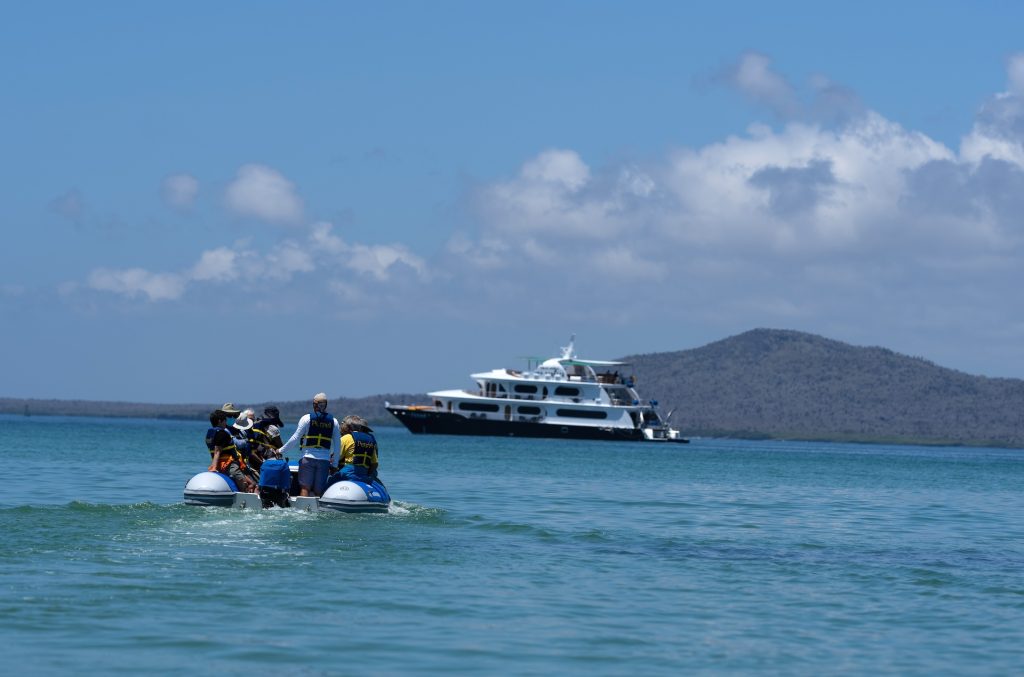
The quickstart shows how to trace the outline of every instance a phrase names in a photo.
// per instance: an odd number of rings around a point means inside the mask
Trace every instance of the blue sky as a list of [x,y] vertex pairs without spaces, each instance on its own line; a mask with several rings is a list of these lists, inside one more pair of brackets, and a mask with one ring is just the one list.
[[974,374],[1024,377],[1024,267],[1024,6],[1014,3],[717,3],[699,8],[671,2],[83,3],[39,2],[0,5],[0,185],[0,264],[0,395],[169,402],[307,398],[315,392],[352,396],[466,386],[469,371],[519,365],[516,356],[552,353],[574,332],[581,355],[595,358],[691,348],[757,327],[798,329],[861,345],[879,345]]

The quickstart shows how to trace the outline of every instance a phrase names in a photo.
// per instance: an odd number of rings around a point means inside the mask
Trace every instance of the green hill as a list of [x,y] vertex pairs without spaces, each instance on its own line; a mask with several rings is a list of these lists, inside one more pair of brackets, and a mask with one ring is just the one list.
[[970,375],[877,347],[859,347],[805,333],[783,330],[757,329],[692,350],[631,356],[623,359],[634,363],[640,394],[658,399],[663,411],[675,410],[671,422],[689,435],[993,445],[998,446],[1024,446],[1024,380],[993,378]]

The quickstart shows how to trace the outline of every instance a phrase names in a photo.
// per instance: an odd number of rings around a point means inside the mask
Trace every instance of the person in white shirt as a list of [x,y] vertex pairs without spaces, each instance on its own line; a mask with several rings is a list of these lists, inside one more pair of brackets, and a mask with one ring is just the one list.
[[328,400],[325,393],[319,393],[313,397],[313,413],[304,415],[299,421],[296,430],[280,450],[283,456],[297,447],[302,454],[299,462],[298,481],[300,488],[300,496],[321,496],[326,487],[331,468],[339,457],[340,445],[340,427],[338,421],[326,412]]

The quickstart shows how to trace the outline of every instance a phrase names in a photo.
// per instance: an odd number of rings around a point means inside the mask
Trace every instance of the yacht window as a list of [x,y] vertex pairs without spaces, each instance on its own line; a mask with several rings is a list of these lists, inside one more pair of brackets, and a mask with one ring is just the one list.
[[627,405],[632,403],[634,399],[629,390],[623,387],[607,387],[606,391],[614,404]]
[[495,404],[478,403],[470,402],[460,402],[458,406],[460,410],[468,411],[491,412],[495,412],[499,411],[499,406]]
[[537,392],[537,388],[535,385],[517,384],[514,387],[514,391],[517,393],[531,394],[535,394]]
[[526,415],[539,415],[541,412],[541,408],[534,406],[528,406],[524,405],[518,407],[518,413]]
[[586,410],[564,409],[558,409],[556,413],[561,417],[596,419],[603,419],[607,418],[607,412],[598,410]]
[[561,386],[557,386],[554,392],[555,395],[564,396],[574,397],[578,397],[580,392],[579,388],[575,387]]

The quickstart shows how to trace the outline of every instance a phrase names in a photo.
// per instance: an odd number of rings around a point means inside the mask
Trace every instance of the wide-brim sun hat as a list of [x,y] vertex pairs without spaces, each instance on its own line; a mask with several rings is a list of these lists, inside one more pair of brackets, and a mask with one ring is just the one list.
[[232,403],[228,402],[223,405],[220,410],[229,415],[236,415],[241,413],[241,410],[237,409]]
[[239,419],[235,421],[232,427],[244,432],[252,427],[253,421],[249,419]]
[[264,420],[267,420],[269,423],[279,427],[283,427],[283,422],[281,421],[278,407],[274,406],[269,406],[264,409]]

